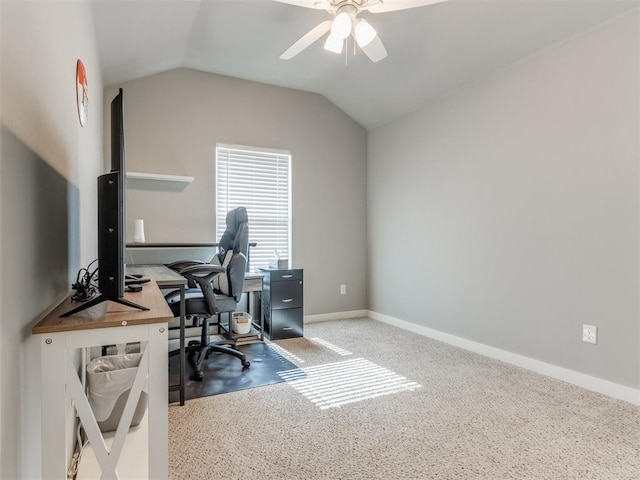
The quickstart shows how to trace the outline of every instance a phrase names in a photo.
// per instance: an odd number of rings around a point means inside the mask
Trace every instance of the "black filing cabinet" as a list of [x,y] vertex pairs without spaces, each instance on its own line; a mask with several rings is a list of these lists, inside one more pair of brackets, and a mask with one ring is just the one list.
[[276,340],[303,336],[303,269],[260,269],[264,275],[262,297],[262,310],[264,317],[264,332],[270,340]]

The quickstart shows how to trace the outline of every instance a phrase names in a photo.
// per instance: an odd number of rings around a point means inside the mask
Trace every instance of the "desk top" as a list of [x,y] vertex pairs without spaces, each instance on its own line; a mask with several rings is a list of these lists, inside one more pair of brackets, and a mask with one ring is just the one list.
[[163,265],[127,265],[126,270],[126,274],[138,274],[155,280],[159,287],[177,287],[188,284],[186,278],[175,271]]
[[91,329],[123,326],[123,321],[127,325],[137,325],[157,323],[164,323],[172,321],[174,317],[156,282],[152,279],[149,283],[144,284],[142,291],[137,293],[125,292],[125,299],[149,308],[149,311],[143,311],[109,301],[101,303],[69,317],[59,316],[78,306],[78,302],[71,302],[70,296],[65,299],[31,329],[33,334],[42,334]]

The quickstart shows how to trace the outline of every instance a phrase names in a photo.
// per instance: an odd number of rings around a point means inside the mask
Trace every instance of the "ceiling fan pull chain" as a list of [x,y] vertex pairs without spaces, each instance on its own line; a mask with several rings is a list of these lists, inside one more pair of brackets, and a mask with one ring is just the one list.
[[348,53],[349,49],[348,44],[348,38],[346,38],[345,41],[346,45],[344,51],[345,49],[345,66],[348,66]]

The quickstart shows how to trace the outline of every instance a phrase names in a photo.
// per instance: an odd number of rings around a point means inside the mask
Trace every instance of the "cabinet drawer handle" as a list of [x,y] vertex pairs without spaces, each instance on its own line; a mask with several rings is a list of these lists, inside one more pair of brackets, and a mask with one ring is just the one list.
[[283,327],[282,330],[291,330],[294,328],[292,327]]
[[284,303],[288,303],[293,301],[293,298],[288,298],[290,299],[283,299],[282,302]]
[[286,274],[288,275],[282,275],[282,278],[290,278],[294,275],[290,274]]

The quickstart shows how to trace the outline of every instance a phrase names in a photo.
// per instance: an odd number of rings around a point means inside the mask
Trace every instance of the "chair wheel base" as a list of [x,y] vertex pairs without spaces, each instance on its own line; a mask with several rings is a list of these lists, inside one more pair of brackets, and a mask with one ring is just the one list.
[[248,369],[250,366],[250,362],[248,361],[244,361],[243,363],[242,361],[243,370]]
[[203,381],[204,376],[202,372],[195,372],[190,376],[191,380],[201,382]]

